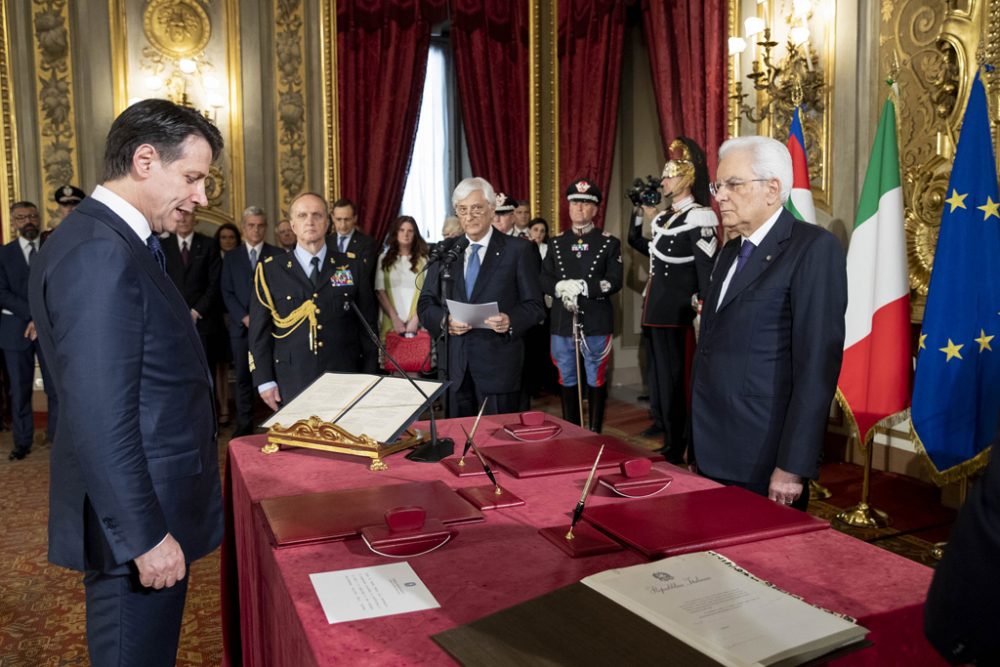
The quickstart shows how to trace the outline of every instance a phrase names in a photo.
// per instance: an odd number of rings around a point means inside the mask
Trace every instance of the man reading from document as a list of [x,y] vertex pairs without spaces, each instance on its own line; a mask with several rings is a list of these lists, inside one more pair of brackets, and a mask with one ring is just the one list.
[[219,545],[223,527],[211,372],[187,305],[167,275],[159,234],[174,231],[180,218],[206,204],[205,180],[224,143],[216,127],[196,112],[163,100],[144,100],[129,107],[113,123],[106,141],[103,183],[75,209],[39,253],[30,276],[30,303],[42,348],[51,365],[62,413],[52,452],[49,524],[49,561],[85,573],[87,638],[93,665],[174,665],[187,586],[187,566]]
[[544,320],[537,254],[534,245],[519,239],[512,239],[493,227],[496,197],[493,187],[481,177],[462,180],[452,193],[452,203],[465,233],[465,238],[458,241],[467,246],[451,267],[453,279],[450,297],[441,294],[439,277],[441,264],[432,265],[418,301],[418,314],[422,325],[436,337],[440,332],[447,312],[445,298],[477,304],[497,302],[499,313],[485,320],[486,328],[473,328],[466,323],[447,316],[450,390],[449,410],[452,417],[475,415],[485,396],[490,398],[486,409],[489,414],[515,412],[519,406],[524,349],[523,335],[533,326]]
[[808,480],[817,475],[827,418],[841,365],[847,295],[845,252],[837,239],[823,228],[796,220],[783,206],[792,186],[792,160],[784,144],[769,138],[752,136],[728,140],[722,145],[716,182],[711,185],[726,230],[739,234],[724,246],[713,273],[703,307],[700,338],[694,362],[692,397],[692,444],[700,473],[722,483],[738,485],[804,511],[808,502]]

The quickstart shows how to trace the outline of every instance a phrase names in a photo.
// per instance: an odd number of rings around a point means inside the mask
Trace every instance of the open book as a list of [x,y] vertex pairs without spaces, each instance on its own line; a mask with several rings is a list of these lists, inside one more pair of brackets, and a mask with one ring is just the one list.
[[764,665],[796,666],[865,638],[867,630],[847,619],[815,607],[765,583],[714,552],[699,552],[625,568],[606,571],[583,579],[582,583],[722,664],[737,667]]
[[[405,378],[364,374],[340,373],[325,373],[261,425],[266,429],[278,424],[286,428],[297,422],[314,416],[340,427],[354,436],[366,435],[381,443],[390,443],[400,436],[425,408],[429,402]],[[417,380],[416,383],[432,401],[443,391],[447,384],[435,381]]]

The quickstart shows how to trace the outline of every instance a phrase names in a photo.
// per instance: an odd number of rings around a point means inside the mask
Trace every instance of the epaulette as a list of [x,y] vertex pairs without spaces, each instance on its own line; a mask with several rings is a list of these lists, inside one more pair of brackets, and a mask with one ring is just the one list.
[[709,227],[714,228],[718,226],[719,222],[712,208],[696,206],[689,210],[685,219],[686,223],[701,227]]
[[271,262],[274,258],[274,256],[270,256],[266,258],[265,257],[264,262],[265,264]]

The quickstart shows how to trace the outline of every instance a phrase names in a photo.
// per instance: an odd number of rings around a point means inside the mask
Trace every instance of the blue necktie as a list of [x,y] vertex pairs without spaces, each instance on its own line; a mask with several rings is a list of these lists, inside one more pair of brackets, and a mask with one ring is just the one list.
[[256,248],[251,248],[249,253],[249,257],[252,271],[255,270],[256,265],[258,260],[258,254]]
[[740,248],[735,272],[734,276],[740,272],[745,265],[751,255],[756,247],[755,244],[748,240],[744,240]]
[[163,272],[166,273],[166,259],[159,239],[155,234],[151,234],[146,241],[147,247],[148,247],[157,263]]
[[320,283],[319,268],[320,259],[314,256],[310,260],[312,268],[309,278],[314,288],[318,287]]
[[37,254],[35,243],[34,241],[29,241],[29,247],[28,258],[27,262],[29,266],[32,264],[36,254]]
[[471,300],[471,297],[480,268],[480,259],[478,251],[483,245],[474,243],[470,245],[471,254],[467,264],[465,280],[466,284],[466,291],[467,299]]
[[348,238],[347,236],[339,236],[338,241],[339,251],[342,253],[346,253],[346,249]]

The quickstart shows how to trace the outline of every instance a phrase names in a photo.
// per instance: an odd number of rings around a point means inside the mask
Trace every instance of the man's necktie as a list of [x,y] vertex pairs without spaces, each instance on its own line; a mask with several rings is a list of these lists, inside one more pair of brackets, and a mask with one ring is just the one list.
[[36,254],[36,246],[34,241],[29,241],[28,263],[29,267],[33,262]]
[[312,269],[309,277],[312,284],[314,288],[318,287],[320,279],[319,276],[319,257],[313,257],[311,260]]
[[480,268],[480,263],[479,250],[483,245],[474,243],[470,245],[471,253],[468,260],[465,276],[467,299],[471,300],[471,297]]
[[150,234],[146,241],[147,246],[152,254],[155,260],[163,272],[166,273],[166,260],[159,238],[154,234]]
[[341,253],[346,253],[348,237],[344,236],[338,236],[338,248]]
[[738,274],[743,268],[756,247],[755,244],[748,240],[744,240],[739,251],[736,268],[734,275]]
[[251,248],[249,253],[249,257],[251,265],[252,272],[254,271],[258,260],[258,256],[256,248]]
[[182,262],[186,267],[189,261],[190,253],[188,246],[188,240],[183,240],[181,246],[181,254]]

